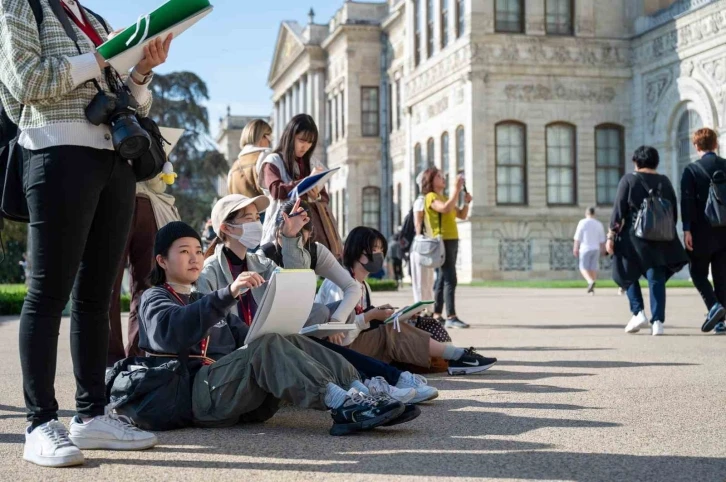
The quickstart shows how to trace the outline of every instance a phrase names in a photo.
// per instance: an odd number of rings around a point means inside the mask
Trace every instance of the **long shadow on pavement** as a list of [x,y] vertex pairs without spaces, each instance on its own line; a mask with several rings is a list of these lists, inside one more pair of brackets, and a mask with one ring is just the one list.
[[475,349],[482,351],[494,352],[495,351],[506,351],[517,352],[521,351],[534,352],[544,352],[567,351],[611,351],[615,349],[611,348],[603,348],[557,347],[546,347],[529,346],[525,347],[478,347]]
[[660,367],[698,366],[700,364],[684,363],[637,362],[615,361],[577,360],[530,361],[523,361],[503,360],[498,362],[497,366],[522,366],[545,367],[576,368],[593,368],[597,369],[618,368]]

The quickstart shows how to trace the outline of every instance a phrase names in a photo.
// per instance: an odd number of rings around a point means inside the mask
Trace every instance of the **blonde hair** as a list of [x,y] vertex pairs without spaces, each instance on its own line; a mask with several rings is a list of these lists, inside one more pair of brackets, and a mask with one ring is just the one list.
[[248,145],[257,145],[265,135],[272,135],[272,128],[267,122],[261,119],[256,119],[246,125],[242,133],[240,141],[240,147],[241,149]]

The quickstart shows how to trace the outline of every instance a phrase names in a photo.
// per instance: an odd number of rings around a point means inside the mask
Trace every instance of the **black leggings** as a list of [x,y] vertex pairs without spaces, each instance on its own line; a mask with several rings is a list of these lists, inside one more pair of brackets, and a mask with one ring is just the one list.
[[403,372],[391,365],[370,357],[348,348],[320,339],[310,337],[316,342],[343,356],[359,373],[362,379],[369,379],[378,376],[382,376],[389,384],[394,386],[398,383],[400,376]]
[[62,145],[30,153],[26,194],[30,216],[29,232],[32,276],[20,319],[19,347],[28,420],[35,426],[57,418],[58,405],[54,389],[59,331],[62,311],[72,293],[73,302],[70,330],[71,353],[76,381],[76,407],[78,414],[86,418],[104,414],[105,394],[104,378],[108,345],[110,296],[125,245],[133,212],[135,195],[135,179],[131,166],[112,151]]
[[445,240],[445,260],[443,265],[437,272],[437,276],[434,289],[435,293],[434,313],[443,315],[444,301],[446,305],[446,310],[448,317],[453,317],[456,315],[455,302],[455,293],[458,281],[457,279],[456,264],[458,253],[459,240]]

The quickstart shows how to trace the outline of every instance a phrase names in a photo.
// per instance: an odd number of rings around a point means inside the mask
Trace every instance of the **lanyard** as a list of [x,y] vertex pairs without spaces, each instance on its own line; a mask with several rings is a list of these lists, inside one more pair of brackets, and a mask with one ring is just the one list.
[[[253,320],[252,307],[252,290],[248,289],[244,294],[240,294],[237,299],[241,308],[241,312],[242,318],[246,325],[250,326]],[[245,258],[241,267],[242,272],[247,271],[247,263]],[[233,271],[233,265],[227,257],[227,261],[231,274]]]
[[[182,298],[178,294],[168,283],[165,283],[164,286],[179,302],[182,306],[186,306],[186,304]],[[206,358],[207,349],[209,344],[210,336],[205,337],[207,338],[201,340],[200,345],[202,356]],[[205,359],[204,364],[207,365],[211,364],[206,361]]]

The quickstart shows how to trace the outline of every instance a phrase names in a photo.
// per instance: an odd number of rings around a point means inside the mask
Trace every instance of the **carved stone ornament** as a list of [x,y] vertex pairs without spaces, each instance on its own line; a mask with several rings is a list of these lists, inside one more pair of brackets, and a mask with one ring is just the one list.
[[502,37],[506,43],[481,42],[476,44],[472,47],[472,63],[503,64],[510,64],[514,63],[530,65],[534,64],[547,65],[579,65],[603,67],[629,67],[631,63],[630,50],[625,42],[612,42],[589,39],[578,39],[577,44],[563,45],[559,42],[523,37]]
[[656,74],[644,80],[644,89],[646,104],[646,122],[650,129],[652,135],[655,128],[658,106],[665,92],[670,86],[672,82],[673,76],[670,70]]
[[610,103],[616,98],[616,90],[612,87],[602,87],[598,88],[582,87],[567,87],[558,83],[552,87],[541,84],[528,84],[524,85],[514,84],[507,85],[504,90],[508,100],[529,101],[527,102],[540,101],[570,101],[590,103]]
[[686,48],[697,43],[701,43],[724,33],[726,29],[726,10],[721,9],[707,16],[696,19],[689,23],[673,29],[637,48],[635,52],[637,59],[645,61],[651,61],[667,55],[674,54],[678,51]]

